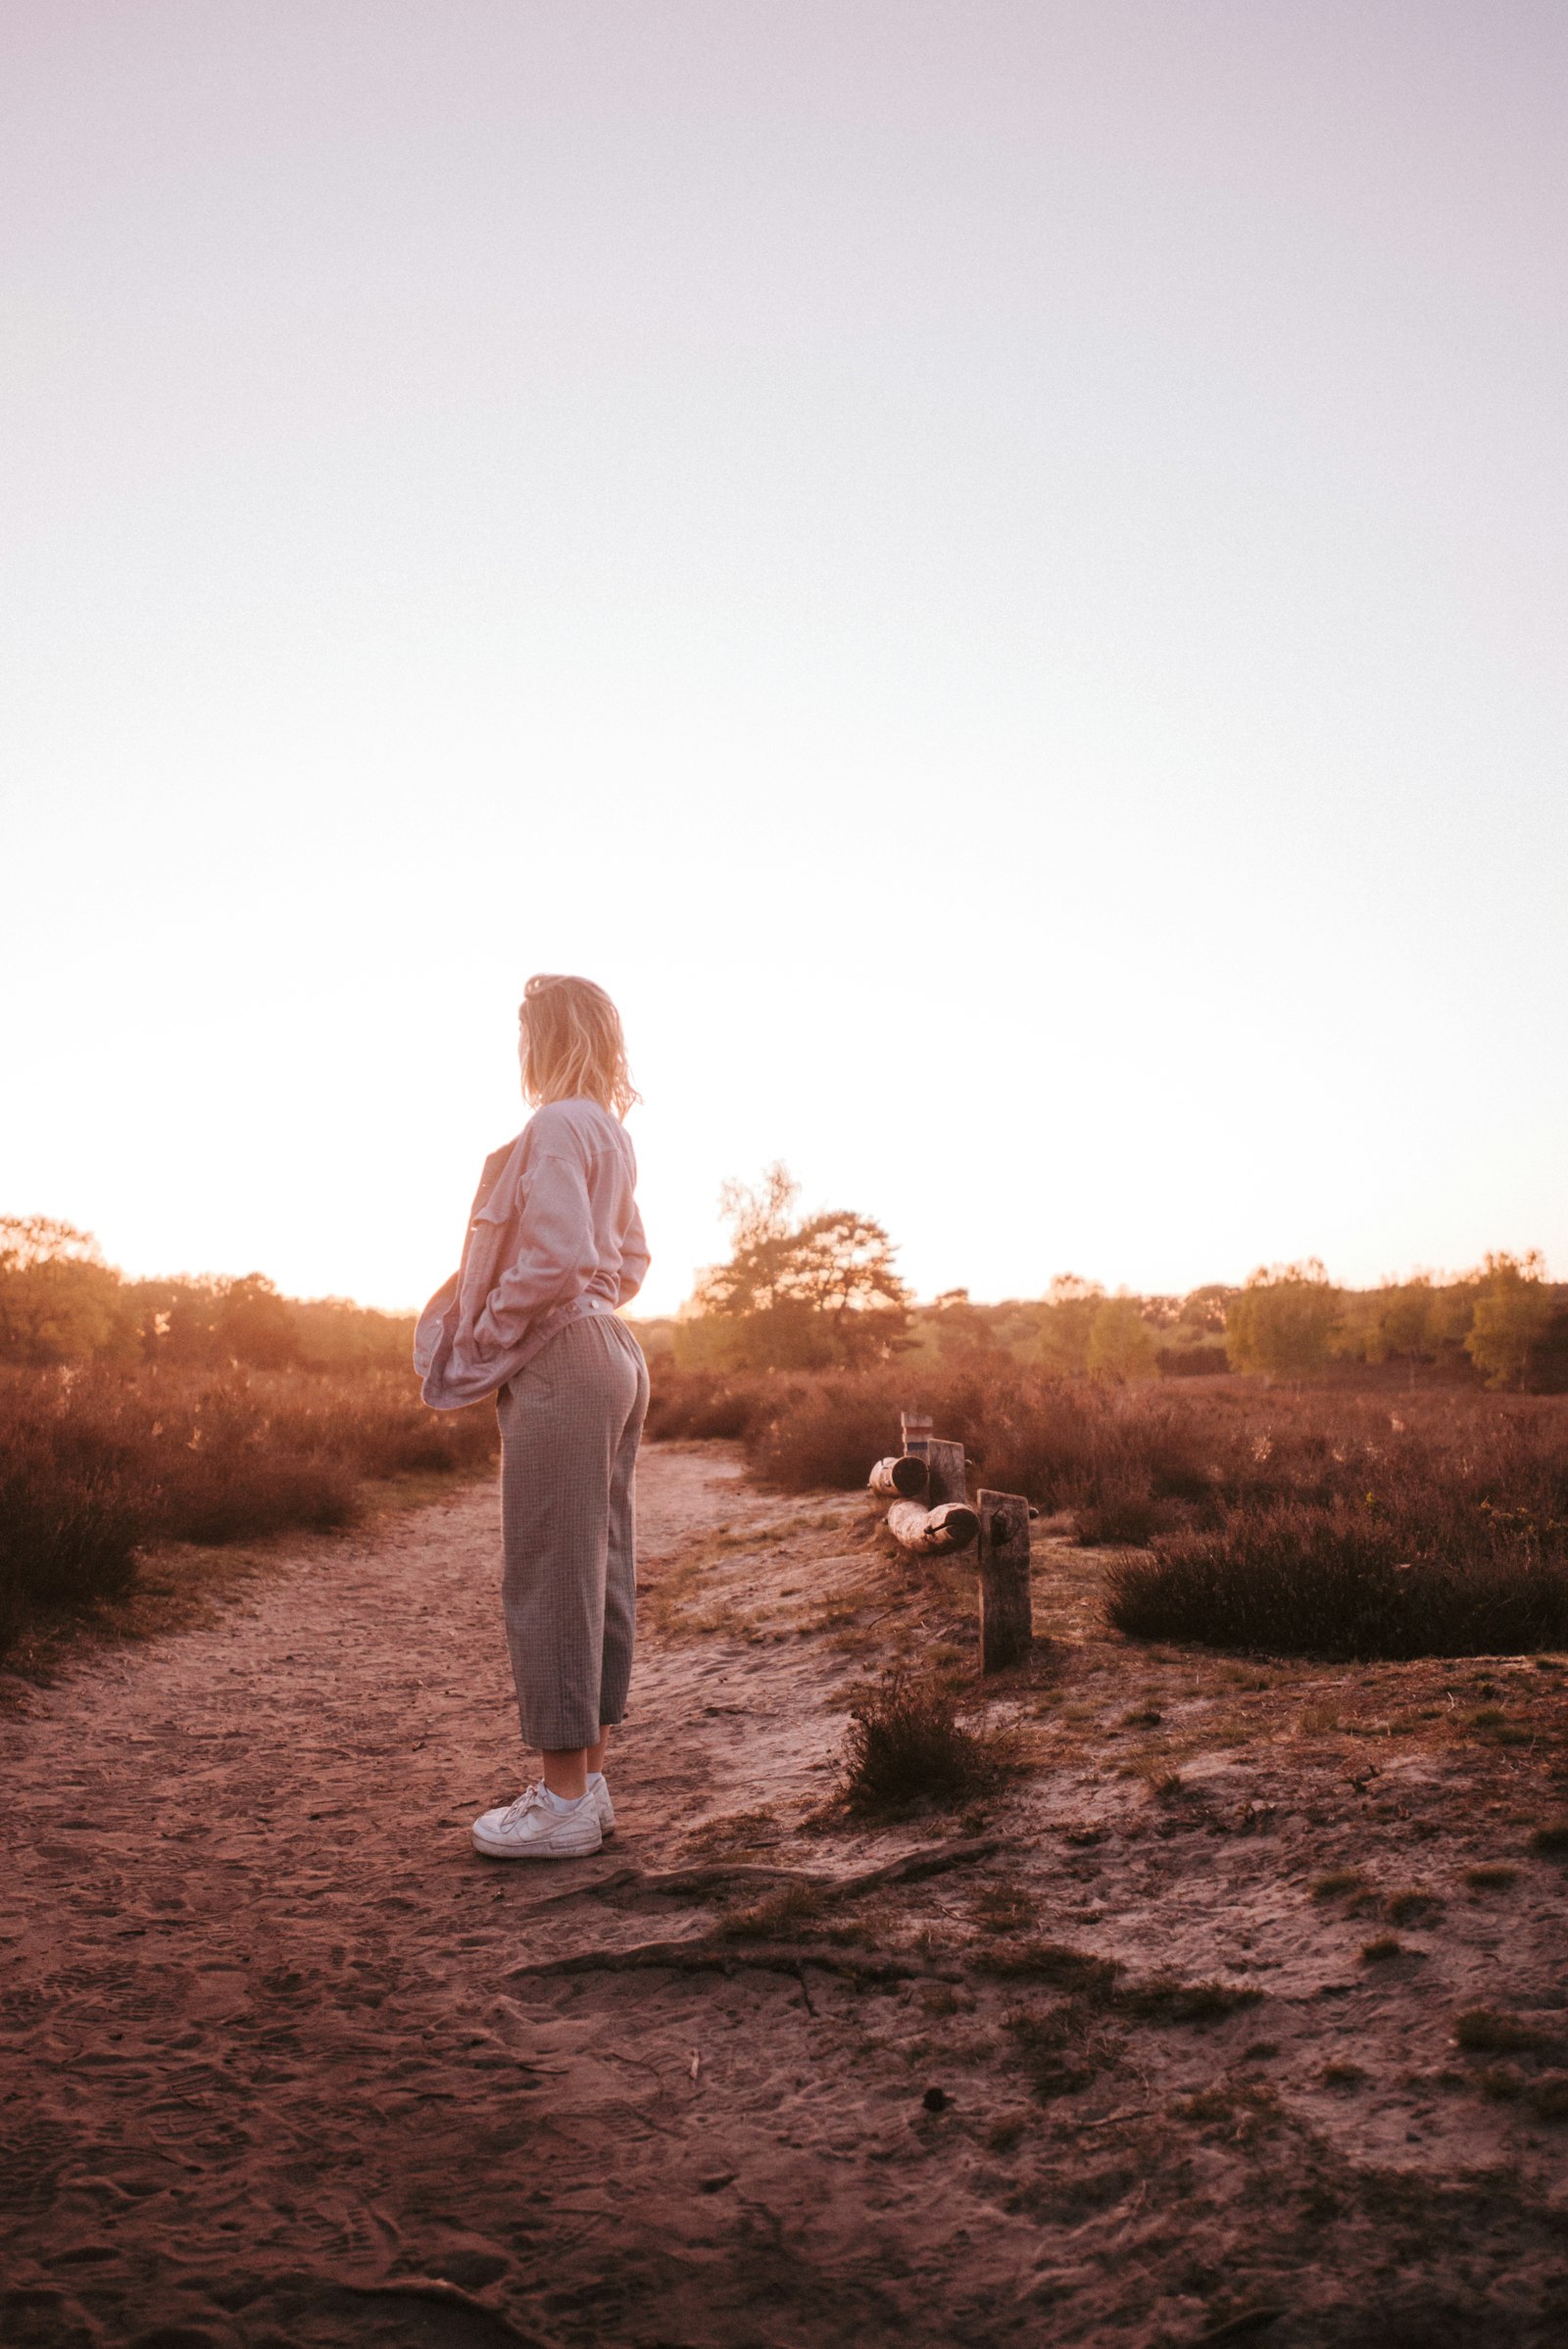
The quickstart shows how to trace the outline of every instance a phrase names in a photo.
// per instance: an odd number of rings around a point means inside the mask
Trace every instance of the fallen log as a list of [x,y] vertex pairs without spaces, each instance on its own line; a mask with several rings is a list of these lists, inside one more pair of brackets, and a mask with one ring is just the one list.
[[873,1493],[911,1498],[924,1494],[927,1487],[927,1467],[924,1459],[916,1454],[907,1453],[881,1458],[871,1469],[867,1487]]
[[966,1548],[977,1540],[980,1521],[974,1509],[963,1501],[947,1502],[932,1510],[915,1501],[901,1499],[888,1508],[887,1525],[895,1540],[906,1550],[922,1554],[949,1554]]

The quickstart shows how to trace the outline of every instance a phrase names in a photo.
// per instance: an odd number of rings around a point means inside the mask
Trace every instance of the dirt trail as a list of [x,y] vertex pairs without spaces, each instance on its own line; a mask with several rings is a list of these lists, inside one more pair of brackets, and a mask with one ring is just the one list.
[[[630,1722],[613,1757],[620,1833],[602,1857],[561,1869],[486,1865],[467,1846],[472,1813],[517,1790],[515,1725],[497,1619],[497,1500],[487,1485],[359,1537],[312,1543],[204,1628],[95,1655],[0,1726],[4,1795],[0,2030],[0,2337],[7,2343],[248,2349],[349,2343],[814,2349],[814,2344],[1066,2341],[1185,2342],[1238,2313],[1278,2349],[1324,2341],[1547,2341],[1566,2311],[1563,2139],[1525,2102],[1561,2023],[1561,1871],[1526,1868],[1509,1910],[1482,1900],[1371,1974],[1353,1955],[1369,1930],[1308,1891],[1305,1872],[1352,1846],[1375,1880],[1398,1873],[1401,1837],[1475,1835],[1494,1857],[1523,1762],[1466,1748],[1378,1750],[1390,1800],[1372,1817],[1332,1735],[1246,1751],[1245,1709],[1279,1708],[1278,1680],[1222,1689],[1219,1672],[1084,1636],[996,1703],[1036,1763],[969,1831],[1012,1839],[1002,1855],[863,1907],[800,1972],[525,1977],[519,1964],[710,1930],[713,1899],[595,1884],[707,1854],[848,1873],[955,1831],[951,1820],[874,1834],[803,1832],[830,1789],[854,1675],[897,1646],[942,1659],[961,1631],[961,1578],[909,1587],[870,1543],[860,1503],[760,1496],[722,1445],[657,1447],[642,1470],[645,1634]],[[1267,1997],[1188,2020],[1086,1998],[1050,1954],[1059,1940],[1109,1953],[1129,1981],[1218,1979]],[[1490,1994],[1535,2017],[1516,2084],[1483,2097],[1447,2050],[1452,2006]],[[1126,1769],[1125,1707],[1168,1667],[1162,1747],[1184,1705],[1195,1727],[1168,1762]],[[1082,1553],[1045,1555],[1040,1595],[1056,1632],[1084,1620]],[[902,1951],[904,1982],[856,1981],[855,1950]],[[1420,1854],[1425,1881],[1452,1879],[1460,1844]]]

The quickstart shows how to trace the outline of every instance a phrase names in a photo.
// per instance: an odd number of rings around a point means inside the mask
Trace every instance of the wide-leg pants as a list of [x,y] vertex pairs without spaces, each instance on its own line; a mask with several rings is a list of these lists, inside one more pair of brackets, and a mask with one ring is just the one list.
[[571,1750],[596,1743],[602,1727],[623,1720],[633,1656],[635,1587],[635,1462],[648,1401],[648,1375],[640,1347],[622,1321],[609,1313],[593,1313],[567,1326],[497,1395],[502,1444],[503,1608],[524,1744],[547,1750]]

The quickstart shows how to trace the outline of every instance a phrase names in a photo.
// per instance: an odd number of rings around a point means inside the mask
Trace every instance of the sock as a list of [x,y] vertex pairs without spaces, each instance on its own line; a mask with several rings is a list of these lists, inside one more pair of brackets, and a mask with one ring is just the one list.
[[605,1775],[603,1771],[590,1771],[587,1775],[587,1782],[590,1788],[597,1784],[605,1784]]
[[544,1790],[547,1801],[556,1812],[564,1813],[576,1807],[576,1802],[587,1797],[571,1798],[560,1796],[547,1786]]

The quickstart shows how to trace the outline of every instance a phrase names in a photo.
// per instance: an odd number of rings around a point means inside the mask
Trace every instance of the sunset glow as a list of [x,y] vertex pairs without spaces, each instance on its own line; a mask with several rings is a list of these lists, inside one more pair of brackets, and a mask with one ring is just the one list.
[[654,1266],[644,1304],[671,1311],[720,1248],[718,1184],[784,1157],[816,1204],[881,1217],[916,1291],[1038,1296],[1057,1271],[1169,1292],[1312,1253],[1346,1282],[1534,1247],[1568,1273],[1564,810],[1565,16],[1544,6],[857,5],[204,8],[13,11],[4,31],[5,270],[15,336],[4,388],[8,1034],[2,1203],[84,1225],[127,1270],[267,1271],[287,1291],[411,1305],[452,1269],[479,1159],[517,1126],[514,1005],[530,970],[586,971],[620,1003],[644,1106],[632,1113]]

